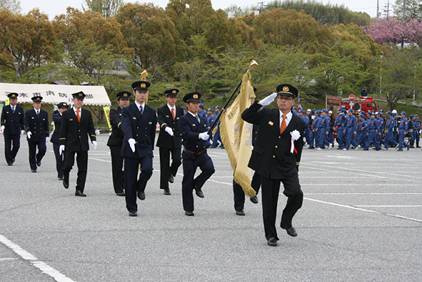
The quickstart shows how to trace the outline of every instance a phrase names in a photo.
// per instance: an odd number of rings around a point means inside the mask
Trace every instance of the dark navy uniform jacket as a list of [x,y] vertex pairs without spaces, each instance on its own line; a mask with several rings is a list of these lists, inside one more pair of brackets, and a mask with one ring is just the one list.
[[59,144],[59,134],[61,126],[62,120],[62,116],[58,110],[57,110],[53,112],[53,116],[54,127],[55,125],[54,130],[51,136],[50,141],[53,143]]
[[2,113],[1,116],[1,126],[5,126],[4,133],[4,135],[20,135],[22,129],[23,131],[24,129],[24,112],[21,106],[17,105],[15,106],[15,110],[13,113],[10,105],[3,107]]
[[[184,113],[183,109],[177,106],[176,107],[176,118],[173,120],[171,112],[168,106],[165,105],[157,110],[158,117],[158,121],[160,125],[160,131],[157,142],[157,147],[166,148],[180,148],[182,140],[182,133],[180,127],[180,120],[182,116],[183,118]],[[165,130],[166,126],[172,128],[174,135],[173,137],[168,134]]]
[[124,135],[121,129],[122,121],[122,108],[118,107],[117,109],[111,109],[110,114],[110,121],[112,128],[112,132],[108,140],[107,145],[110,146],[115,146],[119,147],[122,145],[123,141]]
[[[124,137],[122,147],[122,157],[127,158],[137,159],[145,157],[153,157],[157,119],[156,111],[147,105],[144,105],[143,113],[141,114],[135,102],[122,111],[122,123],[121,128],[124,134]],[[132,137],[136,141],[135,152],[132,152],[128,142]]]
[[[259,131],[248,166],[262,176],[273,179],[281,179],[288,176],[293,170],[296,171],[296,167],[300,161],[304,142],[303,140],[305,128],[305,124],[300,117],[293,113],[290,121],[284,132],[280,136],[280,113],[278,109],[267,109],[255,102],[251,107],[247,109],[242,113],[242,117],[245,121],[259,126]],[[297,130],[301,136],[298,140],[294,142],[296,151],[291,154],[291,137],[290,132]]]
[[34,142],[39,141],[49,136],[49,128],[48,113],[40,108],[39,113],[37,116],[35,109],[32,109],[25,112],[25,129],[28,133],[29,130],[32,134],[30,139],[29,140]]
[[198,116],[201,120],[199,122],[192,114],[188,112],[181,118],[180,122],[180,126],[182,131],[183,143],[184,149],[195,153],[199,153],[205,150],[209,145],[209,141],[204,141],[199,139],[199,134],[205,132],[209,130],[207,123],[206,118]]
[[90,111],[82,108],[81,111],[81,119],[79,124],[76,119],[76,114],[73,108],[63,113],[62,119],[62,123],[60,129],[59,140],[61,145],[65,145],[66,150],[70,150],[72,152],[85,151],[89,151],[89,147],[88,136],[91,141],[96,141],[96,137],[95,130],[92,118]]

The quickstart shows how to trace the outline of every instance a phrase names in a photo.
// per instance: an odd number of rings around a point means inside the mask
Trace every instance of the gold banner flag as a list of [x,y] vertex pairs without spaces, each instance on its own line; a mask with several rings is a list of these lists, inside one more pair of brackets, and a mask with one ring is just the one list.
[[107,125],[110,131],[112,129],[110,121],[110,107],[108,106],[104,106],[103,109],[105,116],[107,124]]
[[220,131],[221,136],[224,147],[228,155],[234,174],[234,179],[242,188],[249,197],[257,195],[251,185],[252,171],[248,166],[249,159],[252,151],[252,125],[242,120],[241,116],[243,111],[251,105],[256,98],[252,84],[250,71],[249,70],[243,75],[240,93],[231,105],[225,111],[221,116]]

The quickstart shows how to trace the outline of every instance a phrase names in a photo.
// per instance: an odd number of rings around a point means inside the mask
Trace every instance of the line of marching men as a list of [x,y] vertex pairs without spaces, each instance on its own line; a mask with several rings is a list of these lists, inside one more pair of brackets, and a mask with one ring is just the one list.
[[382,111],[378,112],[368,112],[349,110],[341,108],[336,115],[327,110],[319,110],[313,111],[309,109],[305,112],[300,110],[298,112],[307,126],[305,134],[306,142],[310,149],[315,149],[319,150],[327,148],[334,147],[336,142],[339,150],[346,150],[355,149],[359,147],[366,151],[373,147],[376,150],[381,150],[383,145],[386,151],[391,148],[397,148],[398,151],[403,151],[403,149],[420,148],[421,121],[418,115],[410,115],[408,118],[404,111],[399,115],[396,110],[384,114]]
[[[146,199],[145,191],[153,170],[153,156],[157,121],[161,127],[156,145],[159,147],[160,161],[160,187],[165,195],[170,195],[169,183],[173,183],[179,167],[183,164],[182,194],[183,208],[186,216],[194,216],[194,202],[193,191],[200,198],[204,198],[202,187],[215,171],[213,163],[207,152],[210,143],[211,133],[206,117],[199,114],[201,94],[197,92],[188,93],[182,98],[186,105],[186,112],[176,104],[179,89],[169,89],[165,91],[166,103],[156,111],[146,104],[149,93],[150,82],[140,80],[132,84],[132,92],[124,91],[117,93],[118,107],[110,111],[110,118],[112,125],[112,132],[107,143],[111,150],[113,185],[117,196],[125,196],[129,216],[137,216],[138,209],[137,198],[142,201]],[[298,90],[290,84],[280,84],[273,93],[261,100],[254,103],[242,113],[242,119],[254,125],[254,147],[248,166],[256,172],[252,185],[257,193],[261,185],[264,227],[267,244],[271,246],[277,246],[278,237],[275,225],[279,193],[281,182],[288,200],[282,215],[280,226],[289,235],[294,237],[298,235],[292,224],[293,217],[302,206],[303,196],[298,175],[306,123],[293,110],[294,100],[298,95]],[[53,117],[55,127],[51,139],[55,153],[58,178],[63,184],[64,188],[68,189],[70,173],[76,160],[78,170],[77,175],[75,196],[86,197],[84,191],[88,165],[88,153],[90,146],[97,147],[95,130],[91,113],[83,107],[85,95],[82,91],[72,94],[72,107],[66,103],[59,103]],[[49,133],[48,113],[41,109],[42,96],[37,95],[33,97],[33,108],[23,113],[23,109],[17,104],[18,93],[9,93],[10,105],[3,108],[1,119],[1,129],[5,139],[5,154],[8,165],[12,166],[19,148],[19,139],[21,134],[26,134],[29,147],[29,160],[31,171],[36,173],[46,151],[46,144]],[[235,182],[233,186],[236,214],[243,215],[245,196],[240,186]],[[277,109],[267,109],[275,100],[277,104]],[[257,203],[257,197],[253,196],[250,201]],[[202,172],[195,177],[198,167]],[[134,94],[134,103],[128,102]]]

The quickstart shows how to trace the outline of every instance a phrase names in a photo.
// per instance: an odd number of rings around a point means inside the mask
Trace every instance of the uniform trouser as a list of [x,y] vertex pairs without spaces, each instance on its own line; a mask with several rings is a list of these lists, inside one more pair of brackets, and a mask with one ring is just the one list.
[[[126,200],[126,207],[129,212],[137,212],[137,192],[144,192],[146,185],[148,181],[152,175],[153,168],[152,161],[152,156],[143,156],[145,157],[135,159],[127,158],[124,159],[125,175],[126,194],[125,192]],[[139,166],[141,166],[141,172],[138,179]]]
[[375,146],[375,140],[376,134],[375,130],[370,130],[369,133],[368,138],[369,146]]
[[380,150],[381,148],[381,134],[377,131],[376,133],[375,131],[374,142],[375,148],[376,150]]
[[[160,189],[169,189],[169,185],[168,180],[171,175],[176,176],[178,169],[181,164],[181,147],[171,148],[165,148],[159,147],[160,161]],[[172,161],[170,165],[170,153]]]
[[[236,211],[242,211],[244,208],[245,198],[245,194],[241,186],[233,180],[233,187],[234,203],[234,207]],[[252,178],[251,186],[255,191],[257,195],[259,191],[261,184],[261,176],[255,172]]]
[[385,137],[384,145],[386,149],[390,148],[392,144],[394,147],[397,146],[397,142],[394,139],[394,135],[392,131],[387,131],[387,133]]
[[308,128],[309,129],[306,129],[305,133],[306,137],[306,141],[310,148],[314,148],[315,144],[314,146],[314,138],[313,134],[314,135],[312,130]]
[[345,146],[345,142],[344,140],[345,136],[345,132],[344,128],[340,127],[339,126],[337,133],[337,139],[339,147],[339,149],[343,149]]
[[64,177],[67,181],[69,179],[69,175],[72,168],[74,164],[75,158],[75,153],[76,155],[76,160],[78,169],[77,173],[76,190],[83,192],[84,190],[86,180],[88,163],[88,151],[75,151],[65,150],[64,169]]
[[4,134],[5,150],[5,158],[8,163],[13,161],[15,158],[20,147],[20,134],[14,135],[12,135]]
[[[185,151],[184,151],[182,155],[183,161],[183,170],[184,174],[182,182],[182,193],[183,207],[185,211],[192,212],[194,211],[194,201],[192,193],[194,189],[201,189],[204,184],[211,176],[215,171],[213,163],[211,159],[205,151],[199,155],[194,155]],[[194,178],[198,166],[201,170],[201,174]]]
[[53,149],[55,157],[56,163],[56,169],[59,178],[62,178],[64,174],[64,156],[59,154],[59,150],[60,144],[58,143],[53,143]]
[[369,148],[370,141],[369,140],[369,134],[366,132],[362,132],[361,135],[361,143],[364,150],[368,150]]
[[[44,156],[46,152],[46,139],[44,138],[40,138],[39,140],[35,141],[28,140],[29,152],[29,161],[31,170],[36,170],[37,168],[37,162],[41,162],[41,161]],[[37,153],[37,149],[38,147],[38,151]]]
[[402,150],[405,145],[404,142],[405,135],[405,131],[403,130],[399,130],[399,150]]
[[262,184],[262,202],[265,236],[267,240],[273,237],[278,239],[277,233],[275,225],[277,212],[277,206],[281,181],[284,186],[284,193],[288,198],[287,203],[283,211],[281,222],[281,227],[288,228],[292,226],[292,220],[297,211],[301,208],[303,201],[303,193],[300,186],[298,176],[296,169],[292,169],[283,179],[271,179],[261,176]]
[[124,188],[124,178],[123,163],[123,159],[121,155],[121,146],[109,146],[110,148],[112,167],[112,175],[113,185],[115,193],[119,193],[123,192]]
[[415,143],[416,147],[419,147],[420,139],[420,135],[419,130],[415,130],[417,131],[414,131],[414,135]]
[[325,147],[324,145],[325,141],[325,128],[321,128],[323,129],[318,129],[317,132],[317,136],[316,143],[317,147],[321,148],[322,149],[326,148]]
[[347,128],[346,131],[346,149],[349,149],[351,145],[354,146],[356,145],[356,142],[353,140],[354,130],[353,128]]

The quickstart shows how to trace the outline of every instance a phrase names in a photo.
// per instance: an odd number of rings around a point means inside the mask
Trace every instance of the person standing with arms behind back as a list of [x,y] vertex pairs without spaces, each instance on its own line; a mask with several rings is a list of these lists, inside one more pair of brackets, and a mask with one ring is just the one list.
[[4,134],[5,150],[5,158],[8,165],[12,166],[15,161],[16,156],[20,147],[20,136],[24,131],[24,112],[21,106],[17,104],[18,93],[10,93],[6,96],[9,98],[10,104],[4,107],[2,111],[1,118],[1,122],[0,133]]
[[[158,117],[158,121],[160,125],[160,131],[156,145],[159,147],[160,161],[160,188],[164,190],[164,195],[170,195],[169,184],[174,182],[174,179],[181,164],[181,133],[179,124],[180,118],[185,114],[182,108],[176,106],[178,89],[169,89],[164,92],[167,104],[157,110]],[[172,161],[170,166],[170,153],[171,154]]]
[[59,133],[60,131],[63,114],[68,108],[68,104],[64,102],[62,102],[57,105],[58,109],[57,110],[53,112],[54,131],[53,133],[50,140],[53,144],[53,150],[55,155],[56,163],[56,168],[58,175],[58,179],[62,181],[64,172],[63,173],[64,165],[64,158],[63,154],[60,154],[59,151],[60,144],[59,139]]
[[61,154],[65,153],[64,164],[64,172],[63,185],[66,190],[69,186],[69,175],[75,160],[75,154],[78,169],[75,196],[80,197],[87,197],[84,193],[88,164],[88,152],[89,148],[88,137],[90,140],[95,150],[97,146],[95,130],[91,114],[91,112],[82,108],[85,95],[82,91],[72,94],[73,100],[73,107],[64,113],[59,137],[60,142],[59,153]]
[[117,196],[125,196],[124,174],[123,167],[123,159],[121,155],[121,150],[124,136],[121,129],[122,121],[122,110],[130,105],[131,92],[123,91],[116,94],[117,98],[118,107],[115,109],[111,109],[110,114],[110,119],[112,127],[112,132],[108,140],[107,145],[110,149],[112,165],[112,174],[113,184],[114,190]]
[[[259,126],[259,131],[256,143],[253,149],[249,163],[249,167],[261,175],[262,187],[262,203],[265,234],[268,246],[277,246],[278,237],[275,225],[280,185],[282,181],[284,188],[284,194],[288,197],[287,204],[283,212],[280,227],[285,230],[289,236],[296,237],[297,233],[292,224],[292,220],[297,211],[301,208],[303,200],[303,193],[299,183],[298,170],[302,152],[303,144],[303,138],[305,130],[305,125],[302,120],[291,111],[294,104],[294,98],[298,96],[298,90],[290,84],[280,84],[276,89],[277,93],[273,93],[262,100],[253,104],[243,112],[242,117],[245,121]],[[265,107],[271,104],[277,96],[277,109],[266,109]]]
[[[122,116],[122,123],[121,128],[123,132],[124,136],[122,148],[122,155],[124,159],[126,191],[126,207],[131,217],[137,216],[138,207],[136,200],[137,195],[140,200],[145,200],[145,189],[148,181],[151,177],[153,172],[153,154],[155,135],[157,120],[156,112],[146,104],[149,93],[150,82],[141,80],[133,83],[132,86],[135,98],[135,102],[123,109]],[[142,169],[138,179],[139,166]]]
[[[41,167],[41,162],[46,152],[46,139],[49,135],[49,128],[48,113],[41,109],[41,102],[43,98],[39,94],[31,98],[33,102],[33,109],[26,111],[25,116],[25,130],[26,130],[29,149],[29,160],[31,171],[35,174],[37,171],[37,167]],[[36,151],[38,147],[38,154]]]

